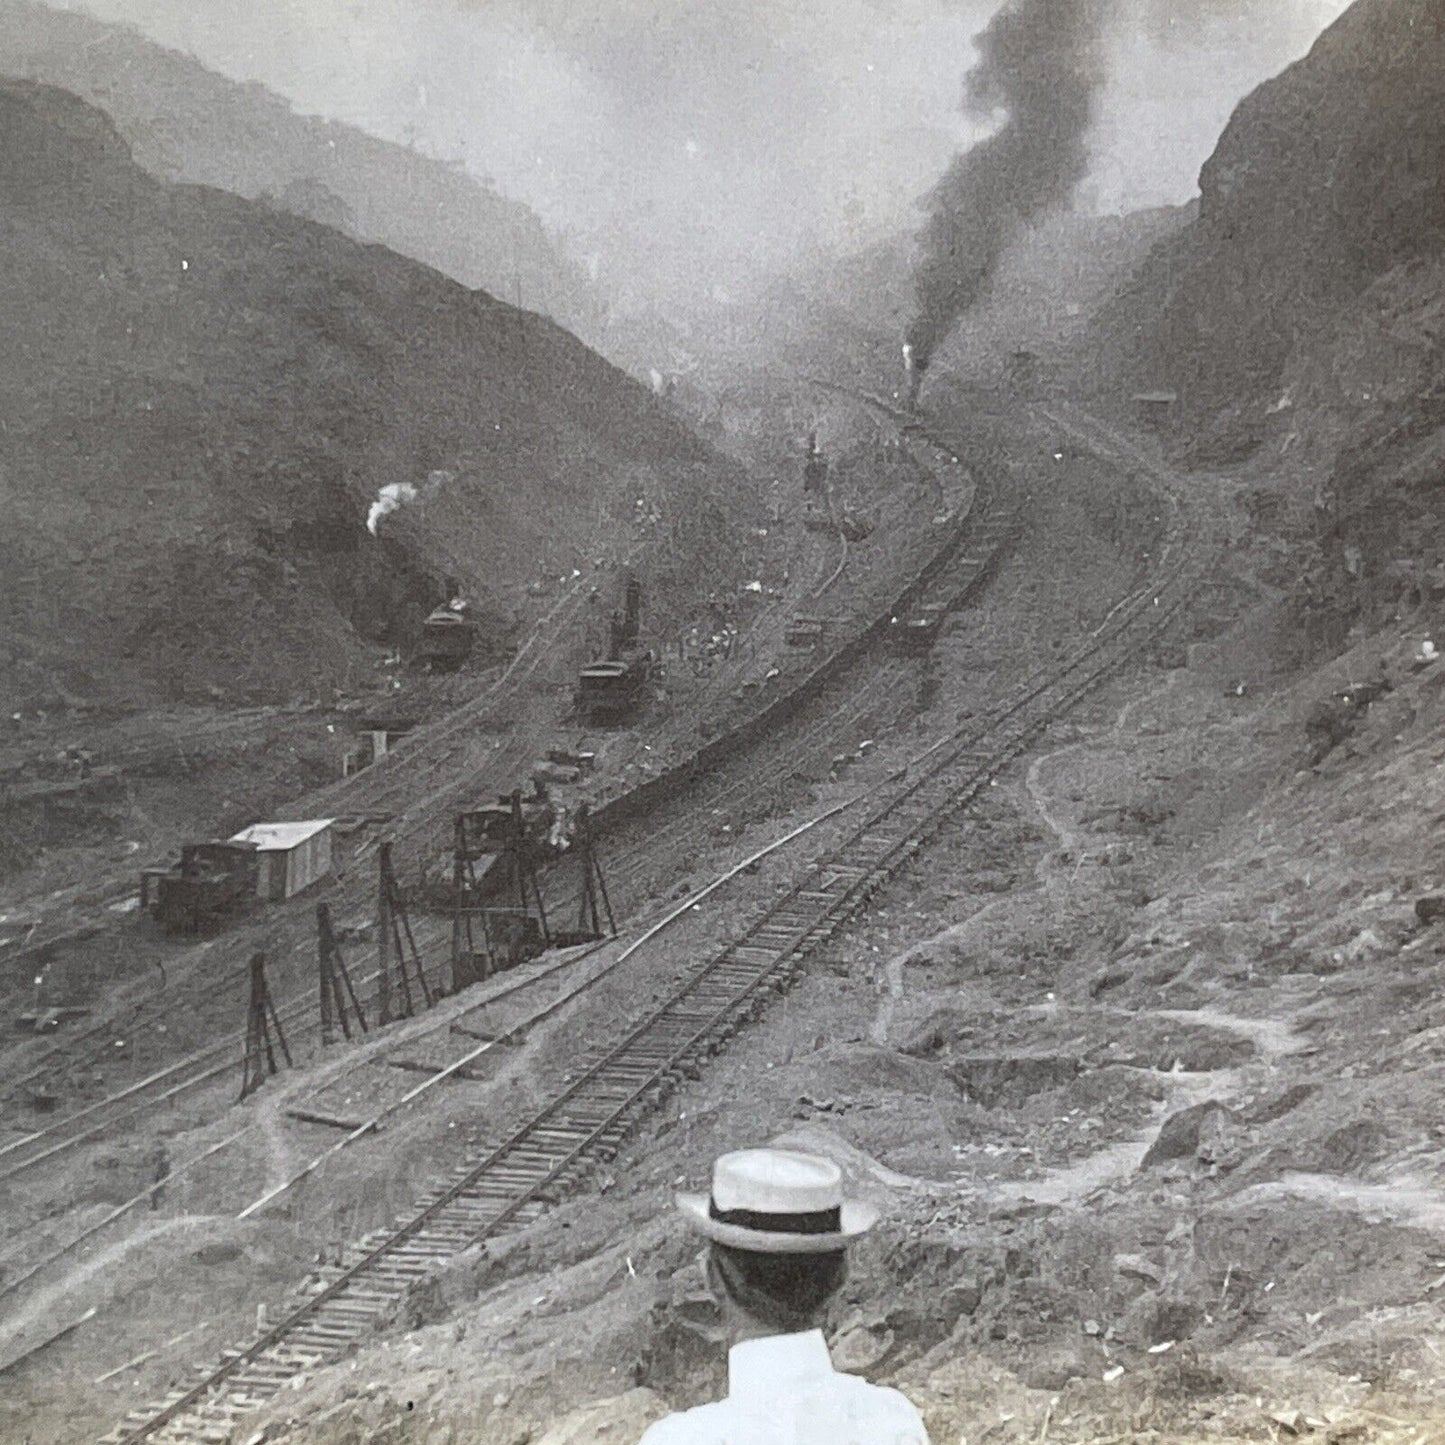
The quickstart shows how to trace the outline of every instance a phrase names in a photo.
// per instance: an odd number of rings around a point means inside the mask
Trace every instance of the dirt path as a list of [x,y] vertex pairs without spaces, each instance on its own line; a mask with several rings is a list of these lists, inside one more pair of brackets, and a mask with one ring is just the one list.
[[[1055,837],[1060,850],[1069,854],[1076,859],[1082,859],[1081,840],[1083,835],[1071,828],[1053,812],[1041,781],[1043,771],[1066,756],[1093,746],[1092,740],[1082,740],[1035,759],[1028,768],[1025,779],[1025,787],[1040,819]],[[1054,871],[1055,859],[1046,854],[1037,861],[1036,872],[1040,883],[1047,883],[1049,875]]]
[[[1026,789],[1040,819],[1057,838],[1060,850],[1075,859],[1075,871],[1087,854],[1084,834],[1071,827],[1059,817],[1050,801],[1044,777],[1046,772],[1074,754],[1125,748],[1124,730],[1135,711],[1153,704],[1166,697],[1179,686],[1181,673],[1171,673],[1161,685],[1124,703],[1107,729],[1091,736],[1084,737],[1035,758],[1028,767],[1025,778]],[[1040,883],[1044,882],[1055,860],[1045,853],[1038,865]]]
[[1235,1195],[1230,1203],[1237,1208],[1280,1201],[1308,1201],[1355,1213],[1370,1221],[1423,1230],[1445,1239],[1445,1187],[1402,1170],[1383,1183],[1374,1184],[1343,1176],[1292,1170],[1278,1179],[1255,1185]]

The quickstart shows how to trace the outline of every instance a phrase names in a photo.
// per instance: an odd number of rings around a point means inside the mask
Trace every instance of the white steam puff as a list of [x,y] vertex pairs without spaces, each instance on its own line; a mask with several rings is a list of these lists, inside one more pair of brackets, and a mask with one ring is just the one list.
[[409,482],[391,483],[382,487],[369,510],[366,524],[368,529],[373,535],[377,534],[379,520],[397,509],[403,503],[410,503],[429,496],[442,486],[455,480],[457,472],[445,469],[434,469],[429,472],[425,481],[420,488]]
[[366,524],[368,531],[376,536],[380,519],[394,511],[404,502],[414,501],[419,493],[416,486],[408,482],[386,484],[381,488],[375,501],[371,504],[368,514]]

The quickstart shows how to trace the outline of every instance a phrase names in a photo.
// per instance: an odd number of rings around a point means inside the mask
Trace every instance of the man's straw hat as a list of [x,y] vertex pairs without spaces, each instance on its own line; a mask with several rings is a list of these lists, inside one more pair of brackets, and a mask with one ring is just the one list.
[[759,1253],[806,1254],[839,1251],[866,1232],[876,1220],[877,1211],[866,1202],[844,1199],[842,1172],[831,1160],[801,1152],[766,1148],[737,1151],[720,1156],[714,1163],[710,1195],[678,1193],[676,1205],[693,1227],[718,1244]]

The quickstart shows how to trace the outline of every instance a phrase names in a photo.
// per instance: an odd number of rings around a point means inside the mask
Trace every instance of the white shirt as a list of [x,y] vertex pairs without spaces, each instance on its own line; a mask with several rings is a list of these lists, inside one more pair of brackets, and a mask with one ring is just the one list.
[[726,1400],[671,1415],[648,1429],[639,1445],[930,1445],[919,1411],[901,1393],[834,1370],[821,1330],[804,1333],[763,1338],[736,1344],[729,1352],[729,1394]]

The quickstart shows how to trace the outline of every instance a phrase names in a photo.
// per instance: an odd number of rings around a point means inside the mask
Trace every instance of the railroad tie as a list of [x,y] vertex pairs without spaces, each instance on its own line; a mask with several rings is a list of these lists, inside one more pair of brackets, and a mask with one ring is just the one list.
[[[471,1159],[440,1184],[430,1180],[417,1213],[373,1233],[344,1256],[360,1273],[279,1341],[242,1364],[233,1354],[231,1379],[215,1382],[219,1398],[182,1407],[185,1392],[173,1393],[159,1413],[174,1406],[178,1419],[158,1428],[155,1439],[190,1445],[200,1439],[226,1440],[241,1414],[323,1359],[352,1346],[418,1282],[460,1251],[542,1215],[548,1203],[616,1153],[646,1107],[668,1094],[764,1004],[768,991],[787,987],[803,970],[799,954],[824,943],[962,806],[977,796],[989,777],[1037,736],[1051,715],[1087,696],[1139,645],[1130,629],[1159,623],[1161,609],[1145,594],[1097,651],[1094,671],[1081,675],[1078,657],[1055,682],[1011,701],[1019,715],[993,724],[993,748],[980,747],[981,731],[957,740],[958,752],[934,765],[928,777],[864,824],[833,861],[812,871],[807,888],[791,893],[727,948],[678,983],[672,1000],[653,1009],[639,1032],[567,1074],[567,1088],[509,1146],[469,1139]],[[974,549],[1008,529],[975,509]],[[970,553],[943,575],[959,582],[981,561]],[[133,1412],[126,1420],[135,1429],[155,1425],[159,1415]],[[978,492],[975,508],[986,504],[986,492]],[[324,1274],[334,1288],[340,1276]]]
[[526,1150],[519,1149],[507,1156],[509,1165],[529,1171],[546,1170],[552,1167],[558,1156],[558,1151],[530,1149]]
[[453,1245],[459,1249],[467,1246],[470,1242],[470,1231],[463,1228],[451,1226],[434,1221],[427,1226],[427,1236],[444,1244]]
[[360,1301],[374,1304],[379,1310],[395,1305],[398,1296],[391,1292],[378,1288],[375,1284],[369,1285],[352,1282],[347,1285],[346,1297],[348,1301]]
[[231,1439],[233,1421],[229,1418],[223,1422],[203,1424],[199,1427],[191,1426],[184,1436],[170,1433],[170,1439],[177,1441],[190,1440],[202,1442],[202,1445],[226,1445]]
[[776,958],[778,950],[774,948],[748,945],[736,946],[730,951],[736,956],[750,963],[767,963]]

